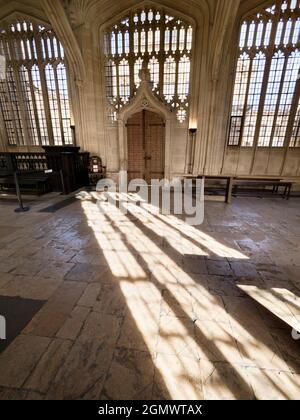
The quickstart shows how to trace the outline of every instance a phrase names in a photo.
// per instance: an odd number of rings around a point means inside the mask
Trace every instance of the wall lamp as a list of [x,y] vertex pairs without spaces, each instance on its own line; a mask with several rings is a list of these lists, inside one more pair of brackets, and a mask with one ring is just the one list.
[[197,132],[197,128],[190,128],[189,131],[191,135],[195,135]]
[[189,155],[189,174],[193,174],[194,167],[195,149],[196,143],[195,139],[196,139],[197,128],[190,128],[189,131],[191,137]]

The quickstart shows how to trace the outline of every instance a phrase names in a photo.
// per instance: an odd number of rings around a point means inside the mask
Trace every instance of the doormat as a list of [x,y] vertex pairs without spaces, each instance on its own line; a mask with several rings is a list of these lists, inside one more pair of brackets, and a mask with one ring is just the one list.
[[[5,326],[6,340],[0,339],[0,353],[4,351],[9,345],[22,331],[29,323],[35,315],[42,307],[46,301],[37,300],[25,299],[18,297],[12,297],[0,296],[0,316],[5,318]],[[3,328],[3,321],[1,324],[1,328]],[[1,333],[3,332],[1,329]]]

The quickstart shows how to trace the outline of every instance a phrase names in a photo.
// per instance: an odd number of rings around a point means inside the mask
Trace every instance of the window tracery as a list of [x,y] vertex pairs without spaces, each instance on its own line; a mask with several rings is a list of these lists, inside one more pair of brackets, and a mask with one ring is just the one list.
[[53,144],[58,145],[72,145],[71,118],[68,85],[66,65],[63,46],[59,41],[51,28],[26,20],[19,20],[13,22],[0,24],[0,54],[6,58],[6,80],[0,80],[0,105],[9,144],[22,146],[27,145],[40,146]]
[[238,58],[234,88],[228,146],[257,147],[282,147],[286,146],[295,147],[300,146],[297,137],[298,117],[297,106],[299,99],[300,45],[300,3],[296,0],[287,0],[283,1],[276,1],[275,4],[248,18],[241,25],[239,45],[240,54]]
[[153,91],[172,111],[176,112],[178,122],[184,122],[188,114],[190,94],[190,77],[193,36],[193,28],[189,23],[168,14],[163,11],[150,8],[145,8],[138,11],[129,13],[120,21],[106,31],[105,36],[106,76],[107,97],[111,107],[110,115],[115,115],[134,96],[140,84],[139,73],[143,66],[149,68]]

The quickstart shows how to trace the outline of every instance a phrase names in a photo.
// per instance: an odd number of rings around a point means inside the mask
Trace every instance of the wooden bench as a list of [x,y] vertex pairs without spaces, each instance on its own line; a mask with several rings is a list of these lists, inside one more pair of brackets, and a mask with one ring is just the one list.
[[49,182],[49,177],[46,173],[47,169],[47,161],[44,153],[0,153],[0,185],[2,189],[15,188],[15,178],[14,174],[17,173],[19,185],[20,188],[33,186],[35,192],[39,195],[50,191],[51,189]]
[[265,192],[265,187],[272,187],[272,194],[279,194],[280,189],[282,189],[282,197],[288,200],[290,196],[293,183],[291,182],[284,181],[280,179],[262,178],[235,178],[234,181],[233,192],[234,196],[238,194],[239,187],[248,187],[253,190],[257,190],[257,187],[263,187],[262,192]]
[[[46,193],[51,191],[51,187],[49,181],[49,176],[42,172],[35,173],[29,173],[19,174],[19,182],[20,188],[25,187],[29,187],[33,186],[36,193],[39,196]],[[4,190],[11,188],[15,188],[15,181],[13,175],[8,175],[0,177],[0,189]]]
[[246,186],[250,187],[254,190],[257,190],[257,187],[264,187],[263,193],[266,187],[272,187],[272,194],[279,194],[279,192],[282,188],[282,197],[288,200],[290,196],[293,185],[293,183],[279,179],[271,178],[239,178],[231,176],[215,176],[202,176],[194,177],[190,176],[186,178],[196,181],[198,179],[204,179],[204,181],[221,181],[222,184],[224,180],[225,182],[224,186],[221,185],[217,187],[225,188],[225,202],[230,204],[232,200],[232,194],[237,195],[239,187]]
[[185,178],[188,180],[192,180],[195,181],[201,179],[205,182],[208,180],[222,181],[221,182],[225,181],[225,185],[220,187],[225,188],[225,202],[229,204],[231,203],[232,197],[232,192],[234,177],[230,176],[202,176],[194,177],[190,176]]

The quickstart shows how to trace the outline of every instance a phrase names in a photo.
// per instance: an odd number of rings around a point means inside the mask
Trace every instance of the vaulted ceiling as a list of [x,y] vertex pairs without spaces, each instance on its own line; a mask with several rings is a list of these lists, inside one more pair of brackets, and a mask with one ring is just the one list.
[[[106,16],[118,13],[122,10],[135,6],[142,2],[139,0],[125,0],[112,2],[111,0],[59,0],[67,12],[69,18],[72,24],[80,23],[81,19],[84,23],[87,19],[92,21],[96,19],[102,21]],[[186,13],[190,13],[197,19],[197,11],[205,12],[206,16],[209,16],[210,21],[213,21],[215,14],[220,6],[226,5],[227,9],[231,8],[230,4],[224,0],[188,0],[177,0],[176,3],[172,0],[162,0],[157,2],[170,7],[181,10]],[[43,2],[34,0],[13,0],[9,2],[6,0],[0,0],[0,19],[14,11],[18,11],[22,12],[26,10],[28,14],[41,18],[43,15],[46,18]],[[239,5],[238,14],[241,15],[261,4],[270,3],[270,1],[254,0],[235,0],[235,4]]]

